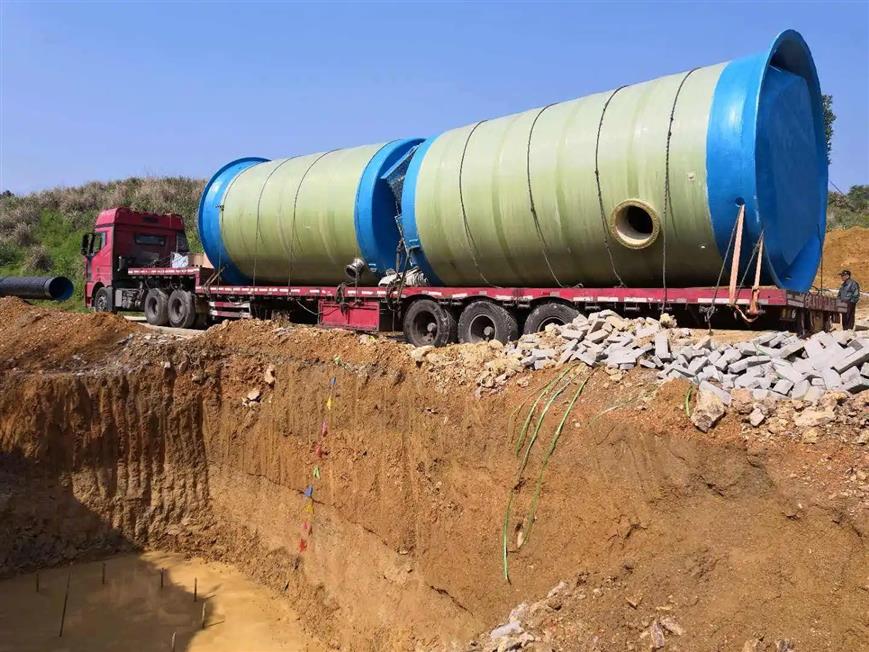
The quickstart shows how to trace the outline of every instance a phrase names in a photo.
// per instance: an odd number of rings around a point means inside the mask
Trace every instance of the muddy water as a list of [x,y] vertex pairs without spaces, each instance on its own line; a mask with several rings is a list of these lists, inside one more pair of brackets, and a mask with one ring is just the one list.
[[[266,589],[256,584],[228,565],[185,559],[180,554],[149,552],[138,555],[118,556],[105,561],[105,585],[102,581],[102,562],[84,563],[40,572],[38,594],[35,573],[0,582],[0,652],[56,652],[125,650],[130,651],[171,651],[174,632],[176,652],[298,651],[314,652],[325,648],[303,632],[298,615]],[[62,638],[59,634],[67,576],[70,580],[69,597]],[[202,629],[203,603],[206,609],[206,623]],[[160,568],[165,569],[162,589],[160,583]],[[194,579],[197,595],[194,603]]]

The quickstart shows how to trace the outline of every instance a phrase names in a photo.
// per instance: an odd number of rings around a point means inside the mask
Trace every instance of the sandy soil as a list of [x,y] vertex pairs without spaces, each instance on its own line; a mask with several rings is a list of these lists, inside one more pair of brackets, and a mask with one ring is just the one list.
[[[139,651],[169,651],[174,633],[176,651],[236,652],[242,650],[265,652],[314,652],[326,648],[302,631],[297,614],[264,587],[254,582],[229,565],[197,559],[186,559],[178,553],[148,552],[140,555],[125,555],[88,563],[79,563],[39,572],[39,593],[36,589],[36,574],[30,573],[0,582],[0,650],[7,652],[44,652],[132,650]],[[58,637],[67,577],[71,582],[62,638]],[[160,569],[164,569],[164,586],[160,588]],[[205,629],[202,625],[203,604],[206,610]],[[197,585],[197,601],[193,601],[194,581]],[[103,563],[106,581],[102,584]]]

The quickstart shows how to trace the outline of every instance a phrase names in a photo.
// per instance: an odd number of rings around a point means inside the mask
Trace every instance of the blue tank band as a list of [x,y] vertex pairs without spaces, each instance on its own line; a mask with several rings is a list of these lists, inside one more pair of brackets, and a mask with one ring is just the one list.
[[416,187],[421,165],[426,153],[438,136],[434,136],[424,141],[417,149],[407,170],[402,193],[402,228],[406,244],[410,252],[412,264],[418,266],[432,285],[443,285],[426,257],[418,232],[415,211]]
[[745,228],[741,265],[744,269],[762,232],[764,237],[764,280],[786,289],[805,291],[811,286],[820,259],[826,225],[827,166],[820,87],[811,54],[803,38],[794,30],[780,34],[766,53],[734,60],[724,68],[714,91],[707,136],[707,177],[708,201],[716,243],[722,256],[726,252],[740,204],[745,204]]
[[388,182],[381,177],[413,147],[423,141],[417,138],[392,141],[383,146],[372,158],[363,171],[357,192],[354,216],[357,242],[363,258],[368,265],[370,270],[378,276],[382,276],[386,270],[394,267],[400,236],[396,221],[397,211],[396,201]]
[[256,157],[245,157],[233,161],[225,165],[215,173],[206,185],[200,199],[198,214],[199,235],[206,255],[213,265],[223,267],[222,278],[229,283],[243,285],[251,282],[235,265],[225,248],[221,232],[220,212],[226,190],[233,179],[244,170],[256,164],[269,161],[268,159]]

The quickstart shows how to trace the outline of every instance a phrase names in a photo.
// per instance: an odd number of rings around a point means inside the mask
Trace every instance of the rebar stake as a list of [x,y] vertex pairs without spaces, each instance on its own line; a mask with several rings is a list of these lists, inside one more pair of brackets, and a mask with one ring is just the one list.
[[197,600],[198,583],[198,579],[194,577],[194,586],[193,601],[196,602]]
[[162,590],[164,587],[164,568],[160,568],[160,589]]
[[35,579],[35,588],[37,593],[39,593],[40,589],[40,579],[39,572],[36,572]]
[[206,610],[207,602],[204,601],[202,606],[201,621],[201,629],[205,629],[206,623]]
[[102,563],[101,572],[101,584],[105,586],[106,580],[106,563],[104,562]]
[[59,631],[59,638],[61,638],[63,634],[64,628],[65,616],[67,609],[68,602],[71,573],[68,574],[62,612]]
[[176,632],[173,632],[171,640],[171,652],[176,652]]

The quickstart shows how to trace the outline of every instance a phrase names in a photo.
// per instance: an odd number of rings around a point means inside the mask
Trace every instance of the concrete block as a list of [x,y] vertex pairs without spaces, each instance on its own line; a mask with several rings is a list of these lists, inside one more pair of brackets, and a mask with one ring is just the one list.
[[567,347],[561,354],[558,360],[558,364],[561,365],[569,361],[573,357],[574,353],[574,347]]
[[778,332],[772,340],[767,343],[767,346],[774,348],[779,348],[788,338],[788,334],[784,332]]
[[706,391],[711,393],[718,397],[725,405],[730,405],[732,400],[730,393],[723,389],[707,381],[702,381],[699,386],[699,391]]
[[765,389],[769,389],[772,387],[773,381],[770,377],[764,375],[757,378],[755,382],[755,386],[759,388]]
[[808,379],[805,379],[795,384],[790,393],[791,398],[796,399],[802,399],[808,391],[810,387],[810,383]]
[[769,343],[776,337],[778,333],[774,331],[770,332],[766,332],[756,337],[751,340],[752,343],[758,345],[764,345]]
[[719,370],[724,371],[730,364],[735,362],[741,358],[742,356],[741,352],[735,348],[728,348],[722,352],[722,354],[714,364]]
[[752,398],[757,401],[760,401],[770,397],[772,393],[766,389],[752,389]]
[[769,362],[768,356],[755,355],[737,361],[729,365],[728,370],[733,373],[740,373],[751,367]]
[[794,384],[789,380],[783,378],[776,381],[772,387],[772,390],[779,394],[784,395],[788,395],[794,386]]
[[820,387],[813,387],[815,386],[809,388],[809,389],[806,393],[801,399],[812,402],[815,402],[822,398],[825,393],[824,389]]
[[869,349],[869,338],[855,338],[848,343],[848,348],[855,350],[864,350]]
[[602,330],[605,322],[601,319],[598,319],[594,314],[588,319],[589,334],[592,334]]
[[865,363],[864,363],[860,369],[860,373],[861,375],[869,377],[869,362]]
[[673,364],[670,371],[679,374],[679,376],[690,379],[694,379],[694,374],[690,372],[687,368],[680,365]]
[[737,387],[752,389],[761,387],[760,382],[761,378],[757,376],[752,376],[743,374],[743,375],[738,376],[734,382],[734,386]]
[[775,359],[772,364],[774,372],[780,377],[789,381],[792,386],[795,385],[805,378],[805,374],[801,373],[791,364],[784,360]]
[[688,365],[688,370],[695,374],[708,364],[708,361],[705,356],[702,356],[692,359]]
[[562,338],[572,340],[581,340],[585,337],[587,330],[570,328],[565,327],[561,330],[560,334]]
[[650,337],[650,336],[654,335],[660,331],[660,326],[654,325],[656,326],[648,326],[638,329],[635,333],[635,337],[640,338]]
[[547,348],[543,349],[532,349],[529,355],[536,360],[548,359],[554,357],[556,353],[555,349]]
[[722,387],[729,390],[734,388],[734,377],[726,374],[722,374],[721,383]]
[[599,329],[597,330],[592,330],[585,338],[585,342],[598,343],[603,342],[607,338],[608,334],[605,330]]
[[582,352],[577,352],[572,356],[571,360],[577,360],[581,361],[590,367],[593,367],[597,361],[596,357],[593,353],[586,351]]
[[783,344],[779,350],[780,352],[779,357],[784,358],[788,358],[802,352],[804,348],[804,342],[798,339],[795,341]]
[[869,389],[869,377],[858,375],[857,377],[844,384],[842,388],[846,391],[853,393],[857,393]]
[[817,378],[812,378],[810,381],[810,386],[813,387],[819,387],[825,389],[826,389],[826,385],[821,377],[815,377]]
[[843,384],[840,375],[834,370],[829,368],[822,370],[821,374],[825,387],[829,390],[837,389]]
[[707,359],[710,364],[714,364],[722,355],[722,351],[718,350],[713,350],[708,354]]
[[792,365],[795,370],[800,373],[806,375],[814,372],[815,370],[811,360],[806,358],[800,358],[793,361]]
[[605,359],[606,364],[608,365],[635,364],[641,352],[631,349],[617,349],[608,354],[608,355]]
[[862,374],[861,370],[856,367],[851,367],[841,374],[841,382],[846,385],[847,383],[861,375],[869,375],[869,374]]
[[712,339],[710,335],[706,335],[697,340],[699,341],[693,345],[697,349],[702,349],[711,350],[711,345]]
[[575,327],[579,327],[584,325],[588,323],[588,318],[580,312],[572,321],[571,324]]
[[867,362],[869,362],[869,346],[855,351],[849,355],[846,356],[835,364],[834,369],[840,374],[852,367],[856,366],[858,367]]
[[628,370],[633,369],[636,365],[633,363],[624,363],[618,365],[618,369],[623,370]]
[[657,369],[658,367],[653,359],[643,358],[639,358],[638,362],[641,367],[652,369]]

